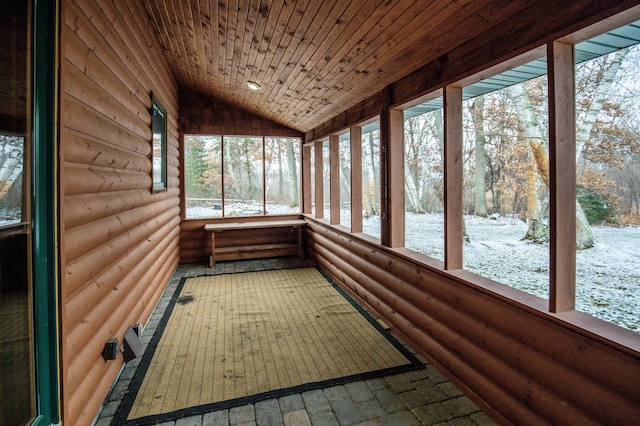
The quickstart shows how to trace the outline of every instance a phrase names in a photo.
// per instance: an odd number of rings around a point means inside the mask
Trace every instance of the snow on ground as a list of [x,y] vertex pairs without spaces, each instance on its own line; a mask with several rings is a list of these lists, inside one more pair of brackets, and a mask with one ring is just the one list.
[[[225,217],[238,216],[262,215],[262,203],[253,203],[255,204],[237,202],[225,205]],[[220,204],[215,207],[196,206],[187,207],[187,218],[190,219],[220,217],[222,216],[222,208]],[[299,214],[300,210],[299,207],[293,207],[285,205],[281,205],[267,204],[266,209],[268,214]]]

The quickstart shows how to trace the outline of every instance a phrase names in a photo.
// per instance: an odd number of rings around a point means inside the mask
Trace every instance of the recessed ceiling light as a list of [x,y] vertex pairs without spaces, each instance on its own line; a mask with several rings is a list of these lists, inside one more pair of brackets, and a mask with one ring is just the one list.
[[252,81],[247,81],[247,83],[248,87],[252,90],[258,90],[262,87],[257,83]]

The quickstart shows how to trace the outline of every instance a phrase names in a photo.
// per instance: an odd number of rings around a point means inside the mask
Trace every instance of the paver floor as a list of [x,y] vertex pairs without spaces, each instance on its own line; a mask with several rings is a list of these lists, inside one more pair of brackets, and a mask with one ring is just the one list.
[[[193,416],[160,424],[166,426],[243,426],[252,425],[265,426],[278,425],[291,426],[360,425],[364,426],[387,425],[399,426],[410,425],[496,425],[494,421],[436,370],[426,362],[423,369],[381,378],[359,381],[262,401],[255,403]],[[144,329],[142,340],[145,346],[149,343],[181,278],[202,275],[269,270],[312,265],[309,261],[295,258],[279,258],[234,262],[219,262],[214,269],[199,264],[179,265],[157,307]],[[128,362],[105,400],[103,407],[95,422],[97,426],[112,425],[114,417],[134,375],[140,358]]]

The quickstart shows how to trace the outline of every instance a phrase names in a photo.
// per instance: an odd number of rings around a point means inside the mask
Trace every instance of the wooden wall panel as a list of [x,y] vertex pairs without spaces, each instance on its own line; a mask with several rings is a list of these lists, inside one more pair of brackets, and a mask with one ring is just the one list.
[[[150,25],[145,8],[139,1],[64,0],[61,4],[60,73],[60,275],[61,360],[63,419],[66,425],[88,425],[92,422],[123,363],[121,354],[117,360],[105,362],[101,355],[104,344],[109,338],[118,337],[120,344],[128,326],[146,322],[179,261],[180,212],[179,205],[178,88]],[[167,191],[151,193],[151,92],[161,101],[167,112]]]
[[221,101],[186,90],[180,90],[180,134],[203,134],[249,136],[303,137],[305,135],[298,131],[231,106]]
[[342,286],[389,323],[392,328],[431,362],[442,370],[500,422],[515,424],[623,424],[640,417],[640,360],[635,352],[606,344],[532,309],[522,309],[517,302],[505,299],[455,277],[413,262],[391,250],[358,239],[324,223],[309,218],[305,235],[309,256]]

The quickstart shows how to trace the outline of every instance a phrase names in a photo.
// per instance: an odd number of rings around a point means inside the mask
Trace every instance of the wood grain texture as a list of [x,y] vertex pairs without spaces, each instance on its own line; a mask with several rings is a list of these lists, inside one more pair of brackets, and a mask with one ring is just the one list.
[[180,90],[180,108],[179,129],[181,134],[202,134],[217,135],[291,137],[302,137],[303,133],[275,122],[247,112],[231,105],[213,98],[209,98],[201,94],[185,90]]
[[551,174],[550,179],[551,192],[549,207],[550,247],[550,276],[549,303],[551,312],[561,312],[575,309],[576,279],[576,136],[575,109],[575,62],[573,45],[555,42],[548,47],[549,109],[549,158]]
[[444,177],[444,200],[446,213],[445,218],[445,247],[444,252],[445,269],[450,270],[463,268],[463,244],[464,230],[463,207],[463,125],[462,102],[462,88],[447,86],[444,91]]
[[[90,0],[63,0],[61,5],[60,62],[60,247],[60,296],[62,411],[64,424],[90,425],[123,363],[123,358],[105,363],[101,355],[104,344],[109,338],[116,337],[121,341],[127,326],[146,322],[179,260],[179,229],[178,86],[158,44],[142,4],[136,1],[101,2]],[[151,193],[151,92],[161,101],[167,112],[167,191],[155,194]]]
[[351,186],[351,232],[358,233],[362,232],[363,228],[363,220],[362,205],[363,193],[362,160],[362,128],[358,126],[352,126],[350,129],[350,162],[351,174],[350,178]]

